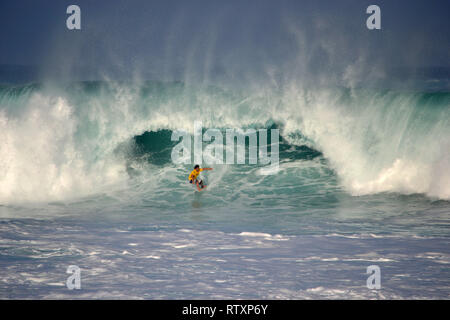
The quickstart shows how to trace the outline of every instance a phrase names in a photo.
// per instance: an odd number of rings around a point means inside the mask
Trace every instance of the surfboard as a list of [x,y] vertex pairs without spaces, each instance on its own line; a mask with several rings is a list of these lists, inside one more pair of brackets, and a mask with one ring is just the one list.
[[198,192],[204,191],[207,187],[205,184],[203,188],[201,188],[197,186],[196,187]]
[[200,180],[203,182],[203,188],[197,185],[198,184],[193,185],[194,187],[199,192],[204,191],[207,187],[207,183],[206,185],[205,179]]

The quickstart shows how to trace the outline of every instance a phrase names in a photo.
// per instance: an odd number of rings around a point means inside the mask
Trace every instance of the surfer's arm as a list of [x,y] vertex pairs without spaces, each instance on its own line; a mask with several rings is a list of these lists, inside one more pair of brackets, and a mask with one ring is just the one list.
[[202,168],[201,171],[208,170],[214,170],[211,168]]

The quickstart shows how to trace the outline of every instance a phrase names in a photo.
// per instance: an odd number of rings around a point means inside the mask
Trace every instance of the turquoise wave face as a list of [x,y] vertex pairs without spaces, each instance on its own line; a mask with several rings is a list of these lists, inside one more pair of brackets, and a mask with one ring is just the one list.
[[[133,147],[127,151],[128,161],[142,161],[157,165],[170,165],[172,162],[172,153],[173,149],[180,141],[172,141],[172,137],[173,131],[166,129],[153,132],[146,132],[141,135],[133,137]],[[278,143],[279,155],[280,161],[297,160],[312,160],[323,155],[318,151],[305,145],[297,145],[288,143],[284,137],[279,136]],[[271,140],[270,130],[275,129],[279,130],[279,126],[273,125],[261,130],[267,130],[267,143],[270,144]],[[249,143],[248,138],[245,142],[245,162],[249,164]],[[222,144],[225,148],[227,143],[226,136],[226,129],[219,129],[223,136]],[[261,138],[256,130],[256,148],[260,148],[261,144]],[[203,149],[207,148],[211,143],[202,140],[203,144]],[[224,149],[222,157],[223,161],[226,162],[226,150]],[[207,129],[205,128],[202,134],[202,138]],[[194,159],[193,154],[190,159]],[[269,156],[270,154],[270,146],[269,149]]]

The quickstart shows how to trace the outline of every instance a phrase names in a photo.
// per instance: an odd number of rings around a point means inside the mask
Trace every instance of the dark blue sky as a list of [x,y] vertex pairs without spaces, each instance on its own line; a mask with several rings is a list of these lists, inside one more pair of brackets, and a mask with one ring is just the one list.
[[[56,74],[68,77],[74,73],[90,74],[91,77],[108,76],[139,73],[145,77],[170,78],[188,74],[204,79],[216,73],[226,73],[230,76],[251,73],[263,74],[292,73],[314,76],[326,74],[353,77],[359,77],[399,67],[408,68],[427,66],[449,66],[450,38],[449,1],[382,1],[378,0],[288,1],[244,0],[164,1],[48,0],[3,0],[0,5],[1,36],[0,64],[21,64],[38,66],[42,74]],[[66,28],[66,9],[71,3],[81,6],[82,31],[71,31]],[[381,30],[370,31],[366,27],[366,9],[372,3],[381,7]]]

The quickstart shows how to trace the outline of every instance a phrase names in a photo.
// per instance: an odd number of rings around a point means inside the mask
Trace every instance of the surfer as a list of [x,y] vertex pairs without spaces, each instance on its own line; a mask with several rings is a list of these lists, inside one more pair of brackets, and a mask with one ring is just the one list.
[[200,166],[199,165],[195,165],[194,170],[190,173],[189,178],[189,182],[196,185],[198,189],[202,189],[206,186],[203,184],[203,180],[200,180],[200,182],[197,178],[201,171],[208,170],[212,170],[212,168],[200,168]]

